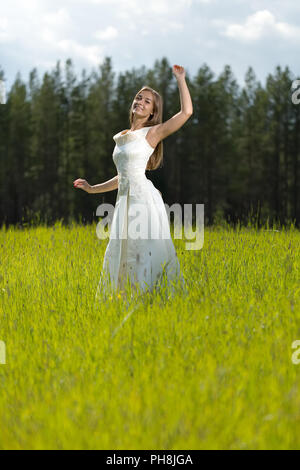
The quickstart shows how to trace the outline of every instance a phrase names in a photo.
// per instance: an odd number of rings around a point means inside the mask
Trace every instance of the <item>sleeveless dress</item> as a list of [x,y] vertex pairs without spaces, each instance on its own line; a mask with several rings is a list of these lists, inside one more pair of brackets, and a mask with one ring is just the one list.
[[174,285],[179,280],[184,283],[178,260],[171,236],[168,215],[161,194],[145,174],[147,163],[154,150],[145,138],[151,126],[132,131],[120,132],[112,137],[116,144],[112,155],[118,174],[118,192],[110,230],[110,238],[105,252],[102,271],[96,294],[96,299],[105,297],[118,291],[125,289],[126,285],[134,288],[133,290],[151,291],[162,279],[167,280],[167,285]]

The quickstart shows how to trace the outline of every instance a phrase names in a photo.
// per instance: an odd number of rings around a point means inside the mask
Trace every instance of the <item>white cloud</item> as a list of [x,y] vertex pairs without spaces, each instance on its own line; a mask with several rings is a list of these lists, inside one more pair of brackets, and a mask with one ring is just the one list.
[[169,21],[167,24],[168,29],[171,30],[179,31],[184,29],[184,25],[181,23],[174,21]]
[[274,15],[267,10],[263,10],[255,13],[247,18],[245,23],[241,25],[239,24],[232,24],[228,26],[224,34],[229,37],[240,39],[250,40],[256,40],[260,38],[264,33],[275,25],[275,20]]
[[[147,9],[150,12],[159,15],[164,15],[168,13],[168,10],[170,13],[170,6],[168,1],[162,2],[164,1],[156,0],[151,0]],[[176,2],[177,1],[173,2],[175,4]]]
[[214,20],[213,23],[216,26],[225,26],[225,30],[221,34],[227,37],[248,42],[258,41],[264,36],[275,34],[274,33],[286,38],[300,38],[300,28],[283,22],[278,22],[273,14],[267,10],[261,10],[247,17],[246,21],[242,24],[236,24],[225,25],[224,20]]
[[45,14],[42,19],[42,21],[46,24],[50,26],[59,27],[65,27],[70,25],[71,24],[71,20],[70,15],[67,9],[65,8],[60,8],[60,9],[54,12],[50,12]]
[[[187,10],[192,4],[194,0],[154,0],[148,1],[146,0],[145,3],[146,8],[142,8],[143,14],[162,14],[167,16],[165,17],[170,17],[175,14],[181,11],[183,12]],[[142,2],[138,2],[139,4]]]
[[[5,20],[0,21],[0,42],[10,39],[14,41],[18,46],[24,50],[31,50],[31,60],[32,66],[36,63],[40,64],[45,67],[55,64],[57,59],[71,57],[75,60],[79,59],[80,63],[85,63],[93,66],[99,64],[103,59],[104,55],[102,46],[97,44],[84,44],[81,38],[77,38],[75,24],[67,8],[63,7],[52,10],[48,7],[42,9],[34,16],[31,11],[27,12],[25,7],[17,16],[10,15],[9,21]],[[112,29],[107,28],[106,32],[112,36]],[[34,0],[30,1],[31,8],[35,6]]]
[[112,2],[118,3],[119,0],[76,0],[80,2],[78,3],[86,3],[97,4],[114,3]]
[[[299,71],[298,46],[300,40],[299,23],[300,4],[291,0],[252,0],[248,3],[243,0],[229,0],[225,2],[217,0],[27,0],[23,3],[19,0],[2,1],[0,19],[0,34],[1,66],[9,77],[8,89],[18,69],[25,76],[34,66],[41,70],[52,68],[59,59],[62,63],[69,57],[74,59],[74,66],[80,68],[98,65],[102,62],[105,55],[112,57],[114,65],[117,71],[130,69],[131,65],[152,67],[154,60],[164,56],[168,57],[170,63],[182,63],[193,75],[204,61],[216,72],[221,71],[224,63],[230,63],[235,73],[241,78],[245,70],[245,56],[260,76],[266,75],[276,63],[290,63],[295,73]],[[246,50],[248,44],[255,46]],[[233,49],[232,40],[236,41]]]
[[118,31],[115,27],[111,26],[109,26],[105,28],[106,29],[96,31],[93,36],[97,39],[104,40],[110,40],[116,38],[118,35]]
[[278,32],[279,33],[284,37],[293,39],[300,40],[300,28],[292,25],[287,24],[287,23],[280,22],[276,24],[276,28]]
[[[180,9],[190,7],[194,3],[209,3],[213,0],[150,0],[152,1],[146,0],[75,0],[78,3],[85,3],[98,5],[105,4],[109,4],[113,5],[116,4],[118,9],[122,9],[129,11],[139,11],[143,13],[155,12],[160,13],[168,13],[172,12],[172,9]],[[70,2],[75,1],[73,0],[69,0]]]
[[101,46],[93,45],[89,46],[85,46],[73,40],[65,39],[58,42],[56,46],[61,51],[65,53],[65,56],[76,58],[84,59],[92,65],[98,65],[103,58],[103,49]]
[[0,43],[5,43],[10,41],[12,37],[8,30],[8,20],[6,17],[2,17],[1,19],[0,17]]

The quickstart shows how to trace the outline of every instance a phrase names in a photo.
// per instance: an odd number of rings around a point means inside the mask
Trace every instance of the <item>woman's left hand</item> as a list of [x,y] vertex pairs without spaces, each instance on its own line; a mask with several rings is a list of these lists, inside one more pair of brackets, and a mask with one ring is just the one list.
[[174,74],[176,78],[185,78],[185,72],[184,67],[180,66],[176,64],[172,67],[173,74]]

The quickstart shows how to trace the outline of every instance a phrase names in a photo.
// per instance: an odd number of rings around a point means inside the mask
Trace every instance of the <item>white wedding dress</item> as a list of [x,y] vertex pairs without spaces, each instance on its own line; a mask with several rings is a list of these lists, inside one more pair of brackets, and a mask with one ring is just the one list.
[[148,160],[154,150],[145,138],[151,126],[133,131],[120,132],[112,137],[116,144],[112,155],[118,174],[118,192],[110,230],[110,238],[105,252],[102,271],[96,294],[96,299],[101,298],[120,290],[124,290],[127,285],[139,289],[152,291],[158,281],[163,279],[167,280],[167,285],[174,285],[179,281],[184,282],[179,263],[171,236],[168,215],[161,194],[146,176],[145,171]]

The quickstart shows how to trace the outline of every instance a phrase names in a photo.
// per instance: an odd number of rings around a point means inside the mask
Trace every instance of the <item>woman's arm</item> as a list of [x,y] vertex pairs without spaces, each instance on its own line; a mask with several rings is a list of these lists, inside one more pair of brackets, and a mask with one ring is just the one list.
[[181,110],[176,114],[166,121],[162,123],[155,125],[148,131],[149,137],[153,139],[150,143],[154,147],[159,142],[167,137],[181,128],[190,117],[193,113],[193,107],[191,98],[190,94],[185,78],[185,71],[183,67],[174,64],[173,68],[173,72],[176,78],[178,86],[180,97]]
[[181,113],[185,114],[189,116],[193,114],[193,107],[191,98],[190,94],[185,78],[185,72],[183,68],[183,67],[178,66],[174,66],[173,68],[173,72],[177,80],[178,87],[179,89],[181,108]]
[[118,175],[115,176],[115,177],[103,183],[96,185],[92,186],[84,179],[79,178],[73,181],[74,187],[77,188],[83,189],[85,191],[89,193],[98,193],[107,192],[118,188]]
[[92,194],[97,193],[101,193],[110,191],[114,190],[118,188],[118,175],[115,176],[115,177],[103,183],[91,186],[88,192]]

